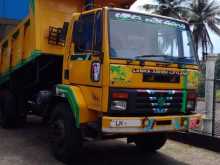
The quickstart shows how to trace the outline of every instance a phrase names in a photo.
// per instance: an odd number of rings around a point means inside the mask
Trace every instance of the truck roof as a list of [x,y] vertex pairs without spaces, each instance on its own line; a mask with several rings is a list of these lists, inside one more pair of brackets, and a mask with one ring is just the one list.
[[94,3],[98,5],[99,7],[102,6],[102,7],[105,6],[113,6],[118,7],[129,6],[129,7],[137,0],[100,0],[102,1],[98,0],[94,0]]
[[187,24],[189,24],[188,21],[174,18],[172,17],[164,16],[156,14],[153,14],[145,12],[141,12],[129,10],[118,8],[109,8],[108,6],[108,9],[116,10],[119,11],[128,12],[136,14],[140,14],[144,15],[157,17],[167,19],[176,21],[181,22]]

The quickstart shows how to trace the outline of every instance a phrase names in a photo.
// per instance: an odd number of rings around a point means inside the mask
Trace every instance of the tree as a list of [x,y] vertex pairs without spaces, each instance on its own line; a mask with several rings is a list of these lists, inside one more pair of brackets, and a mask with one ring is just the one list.
[[217,61],[216,60],[216,65],[215,68],[216,66],[215,73],[216,79],[219,79],[220,81],[220,56],[219,54]]
[[172,17],[180,19],[183,18],[180,15],[181,11],[183,7],[182,2],[183,4],[184,0],[154,0],[158,3],[156,4],[146,4],[142,7],[148,11],[152,10],[153,12],[153,13],[166,16]]
[[214,32],[216,34],[220,36],[220,27],[219,29],[220,22],[220,18],[217,16],[220,16],[220,5],[214,0],[155,0],[159,3],[155,5],[146,4],[144,7],[147,10],[152,10],[156,13],[162,15],[168,16],[181,19],[186,20],[190,23],[196,48],[197,54],[200,47],[202,48],[203,56],[203,60],[205,60],[207,56],[209,46],[212,50],[213,48],[213,44],[210,37],[208,30],[208,28]]
[[186,10],[182,10],[182,15],[187,19],[190,24],[192,28],[193,37],[195,42],[196,50],[198,52],[199,47],[202,47],[203,56],[203,60],[205,60],[207,55],[208,49],[208,45],[212,50],[213,48],[213,44],[210,37],[208,30],[208,28],[214,32],[216,34],[220,36],[220,28],[217,26],[220,25],[220,18],[217,17],[220,16],[220,6],[215,0],[209,1],[211,0],[193,0],[189,5],[189,6]]

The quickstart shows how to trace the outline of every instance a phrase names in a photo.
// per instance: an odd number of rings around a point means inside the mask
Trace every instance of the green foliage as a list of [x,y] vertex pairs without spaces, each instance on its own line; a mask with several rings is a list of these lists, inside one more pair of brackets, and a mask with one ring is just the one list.
[[203,98],[204,96],[205,98],[205,78],[206,70],[205,63],[201,63],[200,69],[201,71],[199,82],[198,92],[198,96]]
[[198,96],[204,98],[205,96],[205,80],[203,79],[202,78],[199,82],[198,92]]
[[206,59],[205,57],[207,52],[208,46],[212,49],[213,49],[213,44],[210,38],[209,32],[208,32],[207,28],[211,29],[215,34],[220,35],[220,29],[218,26],[220,23],[218,16],[220,16],[220,5],[214,0],[194,0],[191,2],[189,6],[189,10],[186,10],[183,14],[187,19],[191,25],[193,34],[194,40],[196,44],[196,49],[198,53],[198,47],[202,47],[204,58],[203,56],[204,61]]
[[220,89],[216,90],[216,101],[218,101],[219,103],[220,99],[220,90],[218,90]]
[[208,51],[208,47],[212,49],[213,49],[213,44],[210,38],[209,32],[208,32],[207,28],[211,29],[214,33],[220,36],[220,27],[219,29],[220,21],[220,4],[215,0],[191,0],[193,1],[187,0],[157,0],[158,4],[156,5],[149,5],[147,4],[143,7],[147,10],[153,10],[155,14],[156,13],[162,15],[173,17],[181,19],[186,20],[190,23],[197,52],[198,54],[199,47],[201,47],[203,52],[203,57],[204,61]]
[[[216,79],[220,79],[220,56],[219,56],[216,62],[216,66],[215,73]],[[220,85],[220,82],[219,83]]]
[[184,0],[156,0],[158,4],[153,4],[155,5],[149,4],[145,4],[144,7],[146,10],[153,10],[154,13],[161,15],[177,18],[181,19],[180,15],[179,14],[180,12],[178,11],[182,9],[182,2],[184,2]]

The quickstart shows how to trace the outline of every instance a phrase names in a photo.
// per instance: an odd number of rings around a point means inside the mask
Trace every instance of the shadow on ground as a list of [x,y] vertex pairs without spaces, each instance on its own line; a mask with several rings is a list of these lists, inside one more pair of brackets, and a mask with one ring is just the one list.
[[[15,130],[6,130],[0,129],[0,164],[5,165],[56,165],[62,165],[62,163],[55,160],[49,151],[47,136],[47,128],[36,119],[31,119],[26,127]],[[185,163],[178,161],[167,155],[163,153],[158,152],[153,154],[146,154],[138,152],[133,144],[128,144],[122,139],[118,140],[111,140],[96,142],[90,142],[86,143],[81,155],[76,162],[71,164],[78,165],[119,165],[123,164],[132,165],[140,164],[179,165],[184,165]]]
[[129,145],[124,142],[125,141],[113,140],[109,140],[109,141],[90,143],[86,145],[83,152],[83,156],[80,157],[77,164],[92,165],[90,164],[103,165],[118,165],[125,164],[129,165],[144,164],[151,164],[157,165],[155,164],[164,165],[181,165],[185,164],[178,161],[164,154],[159,152],[150,154],[146,154],[138,152],[136,149],[135,145],[129,144]]

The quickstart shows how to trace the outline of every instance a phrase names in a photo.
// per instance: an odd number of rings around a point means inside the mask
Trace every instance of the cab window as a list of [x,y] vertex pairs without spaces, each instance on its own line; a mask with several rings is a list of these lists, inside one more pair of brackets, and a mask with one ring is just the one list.
[[75,52],[88,52],[101,51],[102,45],[102,16],[101,11],[98,11],[98,12],[90,14],[86,14],[81,16],[79,21],[80,23],[80,29],[77,36],[77,41],[75,44]]

